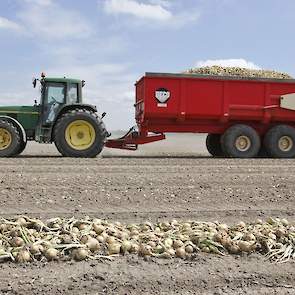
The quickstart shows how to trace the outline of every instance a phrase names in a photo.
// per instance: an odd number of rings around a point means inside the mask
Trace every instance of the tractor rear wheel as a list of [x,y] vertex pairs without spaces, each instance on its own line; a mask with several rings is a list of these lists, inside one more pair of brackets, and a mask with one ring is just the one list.
[[261,146],[260,138],[256,131],[252,127],[242,124],[238,124],[233,126],[226,130],[221,139],[221,143],[224,154],[229,157],[236,158],[251,158],[257,156]]
[[264,146],[266,150],[269,155],[270,156],[274,158],[294,158],[295,156],[295,128],[285,125],[277,125],[269,130],[266,134],[264,138]]
[[223,152],[221,146],[221,135],[219,134],[208,134],[206,140],[206,146],[209,153],[214,157],[219,157],[223,156]]
[[23,140],[25,139],[22,139],[20,143],[19,149],[15,155],[19,155],[20,154],[25,150],[27,143],[28,142]]
[[20,134],[18,130],[12,123],[2,120],[0,120],[0,157],[11,157],[17,154],[21,144],[21,138]]
[[89,158],[96,157],[103,149],[107,134],[104,123],[102,121],[95,113],[86,110],[76,109],[62,115],[58,120],[54,128],[54,141],[58,150],[63,156],[70,157],[80,157]]

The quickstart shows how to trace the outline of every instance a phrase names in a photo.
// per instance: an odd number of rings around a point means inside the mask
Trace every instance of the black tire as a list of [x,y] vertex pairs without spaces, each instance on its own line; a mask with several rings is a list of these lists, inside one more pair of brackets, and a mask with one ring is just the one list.
[[25,149],[27,144],[27,139],[25,142],[23,138],[22,137],[20,144],[19,149],[16,154],[16,155],[20,155]]
[[[101,119],[94,113],[86,110],[76,109],[62,115],[58,120],[54,128],[54,141],[56,146],[58,150],[63,156],[68,157],[77,157],[92,158],[97,156],[102,150],[106,141],[107,133],[105,126]],[[84,149],[77,149],[70,145],[66,138],[66,131],[68,126],[72,123],[79,120],[85,121],[91,125],[94,130],[94,137],[93,141],[90,146]]]
[[261,145],[261,147],[258,153],[258,157],[261,158],[269,158],[269,156],[267,152],[267,151],[263,145]]
[[9,145],[6,146],[8,147],[3,146],[1,150],[0,148],[0,157],[11,157],[17,154],[18,149],[19,150],[21,143],[21,137],[19,132],[17,128],[11,123],[7,121],[1,120],[0,121],[0,128],[5,130],[6,131],[5,133],[10,135],[11,139],[8,141],[10,141]]
[[[269,156],[275,158],[294,158],[295,156],[295,130],[293,127],[285,125],[277,125],[269,130],[266,134],[264,138],[264,146]],[[288,144],[286,145],[282,144],[282,139],[286,143]]]
[[206,146],[209,153],[214,157],[219,157],[223,156],[223,153],[221,145],[221,135],[219,134],[208,134],[206,140]]
[[252,158],[257,156],[261,146],[261,141],[259,136],[255,130],[251,127],[243,124],[239,124],[233,126],[226,130],[226,131],[221,138],[221,143],[222,149],[225,155],[232,158]]

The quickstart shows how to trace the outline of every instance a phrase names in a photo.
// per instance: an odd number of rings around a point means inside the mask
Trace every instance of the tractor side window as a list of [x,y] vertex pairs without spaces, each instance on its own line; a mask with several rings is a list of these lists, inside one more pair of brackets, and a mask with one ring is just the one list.
[[78,102],[78,85],[76,84],[70,84],[69,87],[68,96],[69,104],[79,103]]

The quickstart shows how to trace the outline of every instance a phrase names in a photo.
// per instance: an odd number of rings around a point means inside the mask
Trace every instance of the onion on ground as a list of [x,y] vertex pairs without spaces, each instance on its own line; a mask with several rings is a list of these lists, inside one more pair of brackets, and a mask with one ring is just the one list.
[[22,263],[31,261],[31,256],[29,251],[25,250],[21,250],[17,255],[16,257],[16,261]]
[[53,248],[47,248],[49,249],[45,250],[44,255],[49,261],[56,260],[58,259],[59,251],[57,249]]
[[281,218],[270,218],[265,221],[260,220],[250,223],[245,223],[241,221],[234,225],[228,225],[220,222],[176,221],[155,223],[147,222],[140,224],[124,224],[120,222],[112,223],[104,220],[87,218],[81,219],[69,218],[71,219],[53,218],[48,221],[42,221],[24,216],[17,219],[6,220],[2,218],[0,222],[0,261],[14,260],[18,262],[26,262],[45,259],[50,260],[59,260],[72,258],[78,261],[88,259],[97,259],[101,257],[136,254],[144,257],[151,256],[162,258],[171,258],[175,257],[183,259],[196,255],[201,252],[223,255],[228,254],[247,254],[258,252],[264,255],[270,260],[280,262],[285,262],[295,258],[295,227],[294,222]]

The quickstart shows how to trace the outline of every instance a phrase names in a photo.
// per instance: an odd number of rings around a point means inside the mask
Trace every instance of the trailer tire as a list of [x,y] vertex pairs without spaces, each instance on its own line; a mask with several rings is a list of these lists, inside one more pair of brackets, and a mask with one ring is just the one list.
[[275,158],[294,158],[295,156],[295,128],[285,125],[277,125],[269,130],[266,134],[264,138],[264,146],[269,156]]
[[0,120],[0,139],[1,137],[0,144],[0,157],[12,157],[16,155],[18,150],[19,150],[21,143],[21,135],[16,126],[13,124],[9,122],[4,120]]
[[239,124],[231,127],[225,131],[221,138],[221,143],[222,149],[224,153],[227,157],[236,158],[252,158],[257,156],[261,146],[261,141],[259,136],[255,130],[251,127],[243,124]]
[[221,145],[221,135],[219,134],[208,134],[206,140],[206,146],[209,153],[214,157],[219,157],[223,156],[223,153]]
[[105,126],[101,119],[93,112],[83,109],[75,109],[63,114],[58,120],[54,128],[54,142],[58,150],[63,156],[68,157],[92,158],[97,156],[102,150],[106,141],[107,133]]
[[267,151],[263,145],[261,145],[261,147],[258,153],[258,157],[261,158],[268,158],[269,156]]

